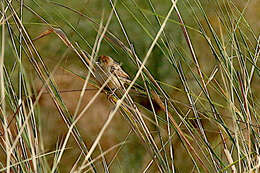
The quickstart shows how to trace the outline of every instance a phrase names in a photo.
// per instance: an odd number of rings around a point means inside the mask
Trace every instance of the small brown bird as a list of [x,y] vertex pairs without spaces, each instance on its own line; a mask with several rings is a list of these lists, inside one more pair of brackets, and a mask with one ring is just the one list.
[[121,68],[120,64],[119,64],[111,58],[112,57],[101,55],[103,56],[98,57],[96,64],[96,68],[95,72],[96,80],[102,85],[111,75],[111,81],[108,83],[108,87],[113,90],[116,89],[122,89],[126,83],[130,83],[131,82],[128,74]]
[[[100,85],[104,84],[109,77],[111,76],[111,81],[109,81],[107,86],[113,93],[118,89],[123,89],[123,88],[131,83],[131,81],[128,74],[121,68],[120,64],[119,64],[111,58],[112,57],[102,55],[102,56],[98,57],[97,61],[95,65],[95,76]],[[145,90],[142,87],[135,83],[133,87],[134,91],[135,89],[134,95],[131,95],[135,100],[148,109],[152,110],[150,101],[147,99]],[[160,108],[153,98],[152,101],[154,107],[157,112],[161,109]]]

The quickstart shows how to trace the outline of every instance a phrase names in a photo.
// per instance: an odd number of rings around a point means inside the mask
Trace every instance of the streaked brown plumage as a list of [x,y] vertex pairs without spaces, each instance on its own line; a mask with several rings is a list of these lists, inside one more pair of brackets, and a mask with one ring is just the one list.
[[96,64],[95,76],[97,81],[102,85],[108,78],[110,76],[111,76],[111,80],[108,84],[108,87],[111,89],[118,89],[122,88],[125,84],[125,83],[129,83],[131,82],[129,77],[127,73],[123,71],[123,70],[120,65],[111,58],[112,57],[101,55],[103,56],[98,57]]

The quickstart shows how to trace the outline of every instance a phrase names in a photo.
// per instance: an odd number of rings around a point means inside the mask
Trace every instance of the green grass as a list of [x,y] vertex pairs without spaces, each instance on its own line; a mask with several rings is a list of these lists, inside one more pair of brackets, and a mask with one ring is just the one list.
[[[260,50],[259,24],[251,21],[257,21],[257,8],[252,7],[258,0],[236,2],[223,0],[213,2],[204,0],[170,1],[163,0],[159,2],[153,0],[81,1],[19,1],[1,1],[1,48],[0,71],[1,113],[0,172],[139,172],[258,172],[260,168],[259,141],[259,103],[260,98],[259,81],[260,70],[258,61]],[[89,61],[95,61],[99,55],[107,55],[113,57],[131,77],[132,82],[128,87],[113,93],[96,84]],[[141,85],[143,91],[131,89],[134,84]],[[249,15],[255,9],[255,20]]]

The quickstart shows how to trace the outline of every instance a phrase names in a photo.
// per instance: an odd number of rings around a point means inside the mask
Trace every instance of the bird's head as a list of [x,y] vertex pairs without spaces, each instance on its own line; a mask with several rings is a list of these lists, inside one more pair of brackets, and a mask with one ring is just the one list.
[[97,62],[97,64],[103,67],[109,67],[113,65],[113,63],[114,63],[112,58],[108,56],[100,55],[102,56],[98,57]]

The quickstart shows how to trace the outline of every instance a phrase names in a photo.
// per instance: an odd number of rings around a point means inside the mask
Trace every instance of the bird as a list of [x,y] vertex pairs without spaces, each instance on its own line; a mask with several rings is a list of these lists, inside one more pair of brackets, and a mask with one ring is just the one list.
[[[111,78],[106,87],[105,88],[108,92],[107,88],[108,89],[113,92],[108,96],[110,97],[116,93],[116,91],[124,89],[132,82],[129,76],[121,67],[119,63],[114,60],[110,57],[108,56],[102,55],[97,58],[96,64],[95,62],[95,70],[94,72],[96,81],[102,86],[111,75]],[[138,102],[146,108],[151,110],[151,104],[146,95],[146,92],[143,87],[135,83],[133,86],[134,91],[135,91],[133,96],[135,100],[138,99]],[[160,110],[160,108],[155,99],[152,99],[152,100],[153,105],[156,112]]]
[[95,77],[98,83],[101,85],[106,82],[111,75],[111,78],[107,85],[107,86],[110,90],[123,89],[124,89],[126,83],[127,84],[131,83],[131,81],[129,75],[122,69],[119,63],[114,60],[110,57],[108,56],[102,55],[97,58],[95,72]]

